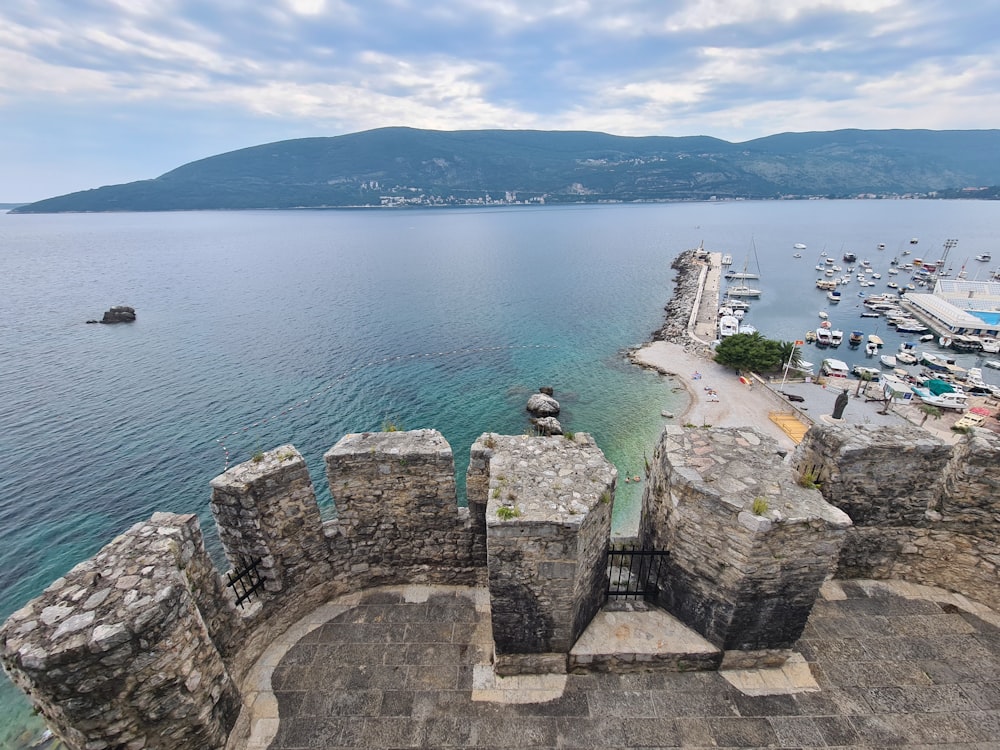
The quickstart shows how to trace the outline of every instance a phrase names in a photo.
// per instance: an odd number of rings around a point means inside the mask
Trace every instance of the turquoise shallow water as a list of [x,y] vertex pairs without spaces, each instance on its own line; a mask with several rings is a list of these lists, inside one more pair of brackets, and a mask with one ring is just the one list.
[[[304,453],[326,507],[331,501],[323,485],[322,454],[347,432],[377,429],[388,419],[406,428],[439,429],[453,446],[461,490],[470,444],[482,432],[521,433],[529,427],[523,404],[540,385],[554,386],[566,429],[589,432],[624,475],[639,474],[663,423],[660,410],[680,411],[685,397],[657,376],[628,365],[623,350],[644,342],[659,325],[671,290],[673,257],[698,243],[742,257],[756,245],[766,293],[749,318],[769,336],[794,339],[815,322],[814,251],[846,245],[856,250],[919,236],[922,245],[939,248],[945,237],[957,237],[969,256],[990,249],[999,210],[996,204],[876,201],[645,205],[491,210],[190,213],[39,216],[0,215],[0,531],[0,617],[4,617],[125,528],[157,510],[198,513],[214,555],[219,549],[208,510],[209,482],[229,461],[243,461],[256,451],[291,441]],[[38,730],[23,698],[5,681],[0,684],[0,748],[20,747],[25,726]],[[626,533],[636,526],[640,486],[621,484],[615,506],[615,528]],[[118,326],[84,325],[115,303],[135,306],[137,323]],[[795,241],[809,244],[798,266],[788,258]]]

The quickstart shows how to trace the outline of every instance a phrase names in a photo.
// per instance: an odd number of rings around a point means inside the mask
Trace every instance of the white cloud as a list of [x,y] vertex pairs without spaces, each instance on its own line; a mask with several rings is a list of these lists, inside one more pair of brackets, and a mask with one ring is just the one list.
[[0,5],[0,139],[31,141],[30,111],[91,117],[96,133],[102,120],[128,120],[136,131],[159,132],[176,113],[178,131],[215,145],[228,132],[240,148],[246,133],[264,133],[273,138],[355,131],[372,127],[593,129],[628,135],[705,134],[741,141],[779,131],[861,127],[993,128],[1000,119],[1000,61],[991,29],[1000,26],[1000,9],[993,0],[942,3],[938,0],[617,0],[613,3],[590,0],[287,0],[256,5],[239,0],[91,0],[50,0]]

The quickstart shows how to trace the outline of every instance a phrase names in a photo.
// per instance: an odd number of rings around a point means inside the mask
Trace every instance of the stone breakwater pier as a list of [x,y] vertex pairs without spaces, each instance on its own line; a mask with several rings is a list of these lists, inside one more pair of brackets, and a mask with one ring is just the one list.
[[[437,431],[347,434],[323,458],[338,518],[323,522],[304,460],[292,445],[277,447],[212,479],[211,507],[231,570],[220,573],[211,563],[195,516],[160,513],[126,531],[12,615],[0,630],[2,665],[68,747],[79,749],[381,747],[809,747],[885,745],[995,747],[1000,731],[1000,617],[988,606],[1000,600],[1000,493],[996,476],[1000,437],[976,430],[951,447],[917,429],[835,425],[814,428],[790,455],[756,430],[666,427],[648,465],[637,549],[662,561],[657,573],[624,563],[609,534],[617,473],[591,438],[482,435],[472,448],[467,478],[469,506],[456,506],[453,455]],[[641,599],[627,604],[611,593],[611,567],[641,590]]]

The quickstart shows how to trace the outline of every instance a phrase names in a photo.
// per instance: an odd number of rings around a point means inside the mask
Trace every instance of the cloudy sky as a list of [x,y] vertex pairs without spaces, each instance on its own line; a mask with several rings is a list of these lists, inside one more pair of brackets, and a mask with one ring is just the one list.
[[394,125],[446,130],[491,128],[601,131],[622,135],[709,135],[737,142],[779,132],[861,128],[983,129],[1000,127],[1000,3],[996,0],[412,0],[6,0],[0,4],[0,201],[28,201],[98,186],[154,177],[191,160],[261,143],[307,136],[329,136]]

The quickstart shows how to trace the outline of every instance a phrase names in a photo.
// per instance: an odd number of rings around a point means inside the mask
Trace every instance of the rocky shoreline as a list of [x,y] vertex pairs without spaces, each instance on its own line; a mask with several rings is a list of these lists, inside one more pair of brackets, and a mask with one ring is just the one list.
[[664,324],[652,334],[652,341],[665,341],[686,346],[697,344],[689,337],[688,324],[700,291],[700,277],[703,264],[699,254],[705,251],[687,250],[678,255],[670,265],[676,272],[673,294],[664,308],[666,314]]

